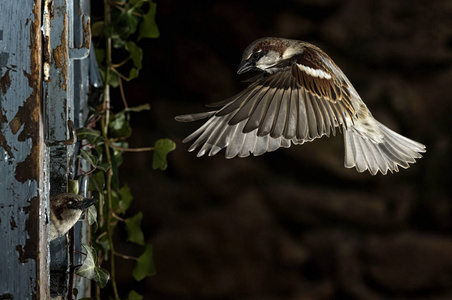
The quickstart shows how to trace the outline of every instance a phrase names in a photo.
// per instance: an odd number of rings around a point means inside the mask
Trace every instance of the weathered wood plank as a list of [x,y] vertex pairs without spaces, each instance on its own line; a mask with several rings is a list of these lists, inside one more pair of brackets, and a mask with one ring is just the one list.
[[[89,1],[83,0],[45,0],[44,20],[47,25],[44,29],[47,42],[45,48],[45,63],[44,82],[43,87],[45,103],[44,107],[46,134],[46,141],[50,154],[49,166],[50,180],[50,194],[67,193],[68,179],[74,179],[79,175],[76,154],[79,147],[74,144],[73,130],[83,125],[88,113],[88,107],[87,103],[89,84],[89,62],[87,58],[90,44]],[[80,243],[83,238],[87,244],[87,225],[81,220],[76,227],[75,236],[69,245],[65,236],[50,242],[51,263],[50,268],[50,290],[51,296],[61,296],[65,297],[72,292],[72,287],[78,288],[78,297],[90,296],[89,281],[75,277],[77,282],[73,283],[72,271],[71,266],[81,264],[80,256],[74,259],[74,248],[83,251]]]
[[24,0],[22,1],[0,1],[0,182],[0,234],[2,238],[0,245],[0,298],[29,299],[48,299],[49,286],[48,281],[47,228],[48,210],[46,201],[49,188],[47,184],[46,155],[44,145],[43,122],[41,110],[42,103],[41,90],[41,65],[42,57],[41,24],[41,0]]
[[[96,60],[94,56],[79,60],[74,60],[74,122],[76,128],[83,127],[89,111],[88,102],[88,95],[90,92],[90,59]],[[74,9],[75,13],[74,22],[74,48],[89,47],[91,42],[86,31],[90,29],[90,24],[85,17],[90,15],[90,2],[86,0],[74,0]],[[81,244],[89,244],[89,227],[86,220],[80,220],[74,227],[74,239],[75,249],[82,250]],[[75,275],[73,285],[78,291],[79,298],[91,296],[91,291],[90,280]],[[80,182],[80,194],[88,196],[88,176],[82,176]],[[73,262],[76,266],[82,264],[85,257],[79,253],[72,253]],[[89,164],[85,161],[81,161],[81,167],[85,171],[89,171]],[[77,169],[73,171],[77,175]]]
[[[43,110],[45,115],[46,141],[50,155],[49,163],[50,183],[50,194],[68,193],[68,181],[74,174],[73,170],[74,154],[74,141],[71,137],[72,130],[69,126],[74,119],[73,68],[73,62],[69,56],[69,51],[73,44],[72,31],[72,21],[73,9],[71,0],[44,0],[48,13],[48,30],[45,30],[47,43],[45,48],[48,53],[45,57],[49,67],[48,76],[43,84],[44,104]],[[50,293],[52,297],[62,296],[66,298],[72,291],[68,291],[70,270],[69,251],[69,245],[65,236],[55,240],[50,243],[51,262],[50,267]]]

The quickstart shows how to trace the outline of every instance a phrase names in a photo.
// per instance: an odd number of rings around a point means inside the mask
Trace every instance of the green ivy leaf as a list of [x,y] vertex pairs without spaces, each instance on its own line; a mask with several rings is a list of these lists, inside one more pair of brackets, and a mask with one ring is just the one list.
[[111,136],[114,138],[126,138],[130,136],[132,132],[132,130],[129,123],[129,113],[120,112],[115,115],[111,120],[110,124],[109,124]]
[[133,275],[135,279],[135,280],[140,281],[146,277],[149,276],[155,275],[156,273],[155,267],[153,261],[152,251],[152,247],[151,245],[147,245],[145,250],[143,254],[138,258],[136,265],[133,271]]
[[[96,196],[99,201],[99,209],[101,209],[102,210],[105,205],[103,205],[104,201],[104,194],[103,190],[105,185],[105,173],[103,172],[97,171],[92,174],[89,179],[89,185],[88,189],[92,192],[96,192]],[[100,226],[103,226],[103,220],[101,217],[100,222]],[[97,230],[97,222],[96,224],[96,228],[93,229]]]
[[119,188],[119,173],[118,168],[120,165],[122,161],[122,151],[118,151],[111,149],[110,148],[111,157],[111,161],[112,165],[111,166],[113,175],[111,179],[111,185],[114,190],[118,190]]
[[137,292],[133,290],[129,292],[128,296],[128,300],[142,300],[143,298],[143,296],[137,293]]
[[133,200],[133,196],[132,196],[129,188],[126,183],[125,185],[121,187],[118,191],[112,190],[112,207],[114,211],[118,214],[124,214],[129,207],[132,200]]
[[80,140],[86,139],[92,145],[96,145],[98,141],[103,141],[103,137],[101,135],[100,131],[86,128],[80,128],[78,129],[77,130],[77,139]]
[[140,25],[138,40],[142,38],[155,38],[159,37],[160,34],[157,25],[155,21],[156,8],[157,4],[151,1],[149,4],[149,9]]
[[111,191],[112,208],[115,213],[121,213],[121,204],[120,195],[114,190]]
[[131,60],[132,58],[133,63],[136,68],[141,69],[142,67],[143,52],[142,49],[133,42],[132,41],[128,41],[125,46],[125,48],[130,54]]
[[[98,49],[96,46],[94,49],[97,63],[101,66],[105,58],[105,50],[103,49]],[[102,73],[104,72],[100,69],[98,70]]]
[[[117,167],[118,165],[118,167],[122,164],[123,160],[122,156],[124,151],[116,148],[112,148],[112,153],[114,157],[113,161],[115,161]],[[117,147],[124,148],[128,148],[129,146],[128,142],[127,142],[124,140],[119,140],[111,143]]]
[[119,208],[120,206],[120,212],[123,213],[128,209],[133,199],[129,186],[126,184],[124,184],[119,191],[120,199],[121,199],[120,202]]
[[98,37],[103,35],[104,33],[105,24],[104,21],[97,21],[93,23],[91,27],[91,35],[94,37]]
[[97,209],[95,205],[93,205],[88,208],[86,213],[87,215],[87,220],[89,225],[92,226],[93,224],[97,224]]
[[176,149],[176,144],[172,141],[169,139],[160,139],[155,142],[154,148],[152,168],[155,170],[157,169],[166,170],[167,166],[167,154],[172,151]]
[[109,80],[108,85],[109,85],[114,88],[117,88],[119,85],[119,81],[118,74],[114,72],[109,72]]
[[96,167],[98,160],[97,162],[97,157],[96,157],[87,151],[82,149],[80,149],[80,155],[76,156],[79,158],[83,159],[87,161],[94,167]]
[[84,277],[88,279],[93,280],[102,288],[106,285],[110,277],[110,275],[107,270],[104,269],[97,266],[98,263],[97,256],[95,249],[92,247],[82,244],[86,251],[86,257],[83,263],[80,267],[76,272],[77,275]]
[[98,194],[102,194],[103,192],[104,187],[105,183],[105,177],[103,172],[96,172],[92,174],[89,181],[89,190],[92,191],[96,191],[100,193]]
[[129,75],[128,79],[129,81],[133,79],[138,78],[139,74],[139,69],[132,67],[129,72]]
[[115,15],[112,16],[113,23],[109,26],[105,28],[104,32],[106,36],[111,38],[113,43],[113,47],[120,48],[124,46],[126,41],[128,40],[131,34],[135,33],[138,27],[139,17],[134,14],[135,8],[133,7],[129,9],[121,12],[120,11],[119,15],[114,11]]
[[96,168],[104,172],[107,172],[110,167],[110,166],[107,162],[99,164],[95,167],[98,167]]
[[78,195],[79,193],[79,181],[77,180],[68,180],[68,189],[67,187],[68,193],[70,193]]
[[144,245],[144,236],[140,226],[141,226],[141,222],[143,217],[143,215],[141,211],[134,216],[125,220],[126,228],[126,230],[128,234],[128,241],[133,242],[140,245]]

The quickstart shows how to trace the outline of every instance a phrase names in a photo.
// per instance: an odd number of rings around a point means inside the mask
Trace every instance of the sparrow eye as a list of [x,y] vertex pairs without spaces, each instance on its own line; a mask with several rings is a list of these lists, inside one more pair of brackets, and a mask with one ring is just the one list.
[[254,52],[252,55],[252,59],[253,61],[257,61],[262,58],[265,54],[265,52],[261,51],[257,52]]

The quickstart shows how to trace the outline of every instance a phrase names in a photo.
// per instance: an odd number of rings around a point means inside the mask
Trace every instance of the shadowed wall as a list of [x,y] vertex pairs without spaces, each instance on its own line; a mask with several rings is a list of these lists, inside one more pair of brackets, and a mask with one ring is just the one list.
[[[131,148],[153,144],[157,138],[168,137],[177,142],[177,150],[169,155],[169,168],[164,172],[151,171],[151,155],[144,153],[126,155],[121,181],[129,184],[135,197],[133,209],[144,211],[143,226],[147,240],[153,244],[157,275],[134,287],[149,299],[452,299],[452,202],[449,170],[451,166],[451,146],[452,6],[449,1],[333,1],[231,1],[158,1],[157,21],[161,34],[159,39],[143,41],[145,66],[140,78],[129,83],[126,90],[130,106],[150,102],[152,111],[132,115],[133,134]],[[203,122],[183,124],[174,121],[174,115],[205,111],[204,104],[220,101],[240,91],[246,84],[235,73],[243,51],[250,42],[266,35],[306,40],[322,48],[341,67],[376,118],[392,129],[427,146],[427,153],[413,166],[396,174],[374,176],[343,167],[343,137],[325,138],[258,157],[226,160],[223,152],[213,157],[196,158],[180,140],[200,126]],[[120,286],[130,283],[130,278],[120,276]],[[127,245],[121,245],[117,251],[127,251]],[[122,267],[133,268],[126,261]]]

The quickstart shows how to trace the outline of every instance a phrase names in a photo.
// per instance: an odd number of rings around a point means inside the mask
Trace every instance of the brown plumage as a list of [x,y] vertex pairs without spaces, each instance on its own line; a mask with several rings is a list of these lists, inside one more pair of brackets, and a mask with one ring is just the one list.
[[84,210],[85,210],[98,201],[93,198],[84,198],[83,196],[70,193],[63,193],[50,196],[50,231],[49,229],[50,240],[53,240],[67,233],[75,224],[79,219]]
[[276,150],[280,147],[289,147],[291,143],[300,144],[326,135],[335,134],[338,127],[344,130],[345,152],[345,166],[349,168],[354,167],[360,172],[367,170],[374,176],[378,171],[384,174],[398,170],[398,166],[406,168],[425,152],[425,146],[400,135],[375,120],[347,78],[336,64],[319,48],[306,42],[277,38],[263,38],[254,42],[245,50],[238,70],[239,74],[252,70],[262,71],[246,89],[231,98],[216,104],[221,108],[209,112],[177,116],[176,121],[187,122],[208,118],[206,123],[182,141],[187,142],[194,141],[189,151],[199,148],[198,156],[217,154],[221,149],[226,148],[226,158],[245,157],[251,153],[257,155]]

